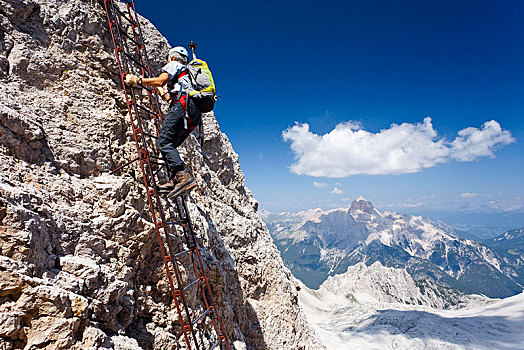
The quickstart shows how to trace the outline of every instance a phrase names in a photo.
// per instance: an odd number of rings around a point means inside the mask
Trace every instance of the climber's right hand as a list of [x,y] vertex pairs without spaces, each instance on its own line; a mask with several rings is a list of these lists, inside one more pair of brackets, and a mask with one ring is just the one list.
[[125,75],[125,83],[128,85],[134,86],[138,85],[139,81],[139,77],[129,73]]

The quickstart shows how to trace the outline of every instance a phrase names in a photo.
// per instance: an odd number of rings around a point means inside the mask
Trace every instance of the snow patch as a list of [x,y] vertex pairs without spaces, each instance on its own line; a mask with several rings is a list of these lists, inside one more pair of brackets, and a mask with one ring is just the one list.
[[[485,297],[473,295],[469,296],[467,307],[457,310],[440,310],[426,306],[381,302],[362,292],[358,292],[349,297],[331,294],[324,290],[315,291],[303,286],[299,293],[299,302],[322,341],[328,350],[361,349],[388,349],[435,350],[448,349],[459,350],[524,349],[524,293],[502,300],[493,300]],[[332,286],[340,287],[340,281]],[[357,302],[352,298],[360,298]]]

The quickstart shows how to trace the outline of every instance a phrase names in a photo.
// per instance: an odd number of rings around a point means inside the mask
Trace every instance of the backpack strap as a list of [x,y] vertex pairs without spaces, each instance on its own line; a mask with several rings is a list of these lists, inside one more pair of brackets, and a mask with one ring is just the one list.
[[[185,107],[183,103],[182,105],[184,108],[185,115],[184,122],[184,128],[188,130],[188,125],[189,115],[188,111],[189,107],[189,93],[186,88],[186,94]],[[181,72],[177,78],[177,80],[189,74],[188,73],[187,67],[185,70]],[[179,89],[177,100],[181,100],[182,96],[182,86],[180,90]]]
[[[187,75],[188,73],[187,74],[187,69],[186,69],[180,73],[177,78],[177,81],[182,77]],[[180,100],[182,95],[182,88],[180,85],[180,90],[178,91],[177,100]]]

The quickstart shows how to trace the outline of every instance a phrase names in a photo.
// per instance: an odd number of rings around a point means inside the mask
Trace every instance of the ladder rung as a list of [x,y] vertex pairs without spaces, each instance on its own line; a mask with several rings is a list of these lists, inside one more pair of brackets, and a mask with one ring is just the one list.
[[186,254],[192,251],[192,249],[187,249],[189,250],[185,250],[174,255],[175,258],[184,254]]
[[157,115],[157,113],[155,113],[151,110],[150,109],[138,104],[137,105],[140,109],[153,115]]
[[148,71],[148,67],[139,62],[136,58],[126,52],[123,52],[125,56],[132,60],[132,61],[146,71]]
[[121,34],[123,34],[126,38],[134,43],[137,47],[142,48],[143,48],[143,43],[137,41],[123,30],[120,26],[117,26],[117,27]]
[[[159,172],[163,170],[163,166],[167,164],[163,163],[154,163],[154,162],[151,164],[157,164],[155,165],[159,166],[157,170],[155,172],[154,170],[153,176],[157,177],[156,176],[160,173]],[[163,193],[159,193],[160,196]]]
[[200,281],[202,281],[202,277],[197,278],[195,281],[194,281],[189,284],[185,287],[183,289],[184,292],[195,284]]
[[220,339],[209,349],[212,350],[214,349],[221,343],[222,339]]
[[210,307],[196,319],[192,322],[192,326],[193,326],[205,316],[211,311],[212,311],[212,308]]
[[135,21],[133,19],[128,17],[127,14],[123,12],[115,6],[115,9],[118,14],[122,17],[126,19],[130,24],[135,25]]
[[174,221],[164,223],[167,225],[176,225],[185,223],[185,221],[183,220],[178,220]]
[[159,137],[155,135],[149,134],[151,133],[144,132],[142,131],[143,134],[149,137],[154,139],[158,139]]

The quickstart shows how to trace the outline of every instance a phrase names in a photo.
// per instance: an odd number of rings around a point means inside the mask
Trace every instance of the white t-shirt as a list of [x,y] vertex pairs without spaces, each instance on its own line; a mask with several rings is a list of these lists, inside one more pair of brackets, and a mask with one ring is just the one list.
[[162,72],[168,73],[170,81],[167,85],[171,94],[177,94],[181,89],[183,93],[186,92],[188,88],[192,87],[189,76],[187,75],[179,78],[180,74],[186,70],[186,66],[174,60],[169,62],[162,68]]

